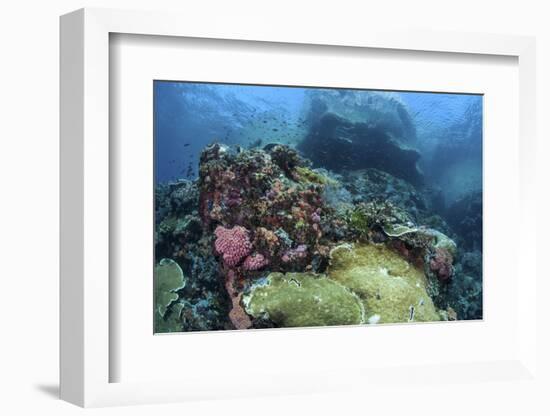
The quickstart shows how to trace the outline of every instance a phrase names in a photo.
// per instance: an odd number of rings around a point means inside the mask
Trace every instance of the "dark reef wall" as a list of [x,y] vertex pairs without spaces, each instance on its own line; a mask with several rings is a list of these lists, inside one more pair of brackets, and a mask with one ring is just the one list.
[[405,105],[397,98],[395,94],[381,91],[312,89],[307,91],[306,103],[304,107],[304,116],[309,126],[314,125],[325,113],[330,112],[352,123],[365,123],[387,133],[403,143],[414,144],[417,139],[415,125]]
[[362,122],[352,122],[332,113],[326,113],[312,124],[309,132],[302,142],[298,145],[298,149],[309,159],[313,162],[314,166],[321,167],[338,172],[370,168],[379,169],[418,186],[422,185],[423,177],[417,166],[420,155],[418,151],[408,147],[398,141],[383,128]]

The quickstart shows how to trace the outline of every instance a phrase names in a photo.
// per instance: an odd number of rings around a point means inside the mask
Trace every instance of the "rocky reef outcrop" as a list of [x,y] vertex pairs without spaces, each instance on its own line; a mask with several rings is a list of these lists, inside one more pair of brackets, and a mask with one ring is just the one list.
[[410,215],[417,220],[423,219],[431,215],[432,209],[430,200],[421,192],[408,182],[379,169],[370,168],[346,172],[342,178],[344,185],[351,195],[354,203],[367,203],[373,201],[386,201],[405,210]]
[[332,113],[353,123],[365,123],[379,130],[387,132],[402,143],[415,143],[417,136],[416,129],[410,114],[405,105],[396,95],[390,92],[376,91],[362,91],[330,89],[313,89],[307,91],[306,105],[304,109],[304,116],[309,127],[313,125],[326,113]]
[[346,172],[371,168],[378,169],[417,186],[424,184],[424,178],[417,165],[421,154],[414,148],[416,141],[416,129],[406,106],[393,94],[389,92],[374,91],[328,90],[312,90],[307,93],[306,105],[304,109],[304,116],[308,130],[298,147],[313,164],[336,172]]
[[365,122],[352,122],[333,113],[327,112],[311,125],[309,132],[298,147],[308,159],[312,161],[315,166],[320,166],[337,172],[370,168],[378,169],[405,180],[418,187],[423,184],[423,177],[417,165],[420,155],[418,151],[402,143],[385,129]]
[[[201,158],[199,184],[200,194],[200,215],[205,232],[214,236],[213,251],[217,257],[224,286],[231,301],[230,319],[235,328],[242,329],[258,326],[314,325],[348,321],[348,313],[345,318],[313,316],[319,303],[331,302],[329,296],[320,294],[329,287],[337,291],[334,282],[340,283],[346,291],[361,299],[359,293],[369,293],[361,304],[375,315],[386,316],[381,322],[402,322],[416,320],[440,319],[431,298],[440,294],[439,286],[447,284],[453,273],[454,242],[442,233],[425,226],[418,225],[410,214],[387,201],[372,200],[368,203],[354,203],[352,199],[337,208],[327,197],[327,189],[342,193],[348,192],[337,177],[329,175],[326,171],[313,169],[310,163],[289,147],[279,145],[269,146],[264,150],[231,148],[218,143],[204,149]],[[330,275],[335,261],[333,248],[353,241],[361,245],[352,253],[371,254],[362,264],[365,268],[356,276],[358,280],[374,276],[373,270],[382,270],[384,261],[401,259],[402,265],[410,265],[410,272],[399,277],[398,282],[413,281],[412,286],[403,285],[401,298],[394,293],[383,298],[374,308],[373,292],[384,292],[384,288],[361,291],[351,283],[344,285]],[[381,279],[392,275],[381,271],[376,284],[365,280],[364,287],[388,284],[392,281]],[[297,317],[296,307],[289,309],[294,295],[303,303],[302,318]],[[399,314],[384,312],[380,305],[399,310]],[[396,306],[397,298],[408,304],[405,308]],[[411,307],[417,311],[410,314]],[[324,308],[333,308],[325,303]]]
[[[233,313],[242,316],[238,299],[247,280],[260,276],[265,267],[275,271],[296,271],[317,268],[328,254],[327,238],[323,231],[323,223],[328,219],[322,196],[323,187],[328,180],[325,176],[312,170],[305,161],[291,148],[279,145],[272,146],[265,150],[243,150],[215,144],[204,150],[201,156],[199,185],[200,189],[200,215],[206,231],[215,235],[214,252],[218,256],[227,291],[233,301]],[[249,322],[232,320],[235,326],[249,326]]]

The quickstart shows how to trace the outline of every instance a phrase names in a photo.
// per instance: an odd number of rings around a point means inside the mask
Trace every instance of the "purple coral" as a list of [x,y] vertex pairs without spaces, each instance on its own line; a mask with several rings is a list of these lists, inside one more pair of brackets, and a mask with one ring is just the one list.
[[235,189],[231,189],[228,194],[226,201],[226,205],[229,207],[233,207],[238,206],[242,204],[242,199],[241,199],[239,190]]
[[223,256],[224,263],[229,267],[235,267],[246,257],[250,254],[252,246],[249,237],[249,233],[247,229],[241,226],[235,226],[229,229],[218,225],[214,232],[216,236],[215,247],[216,251]]
[[265,258],[262,254],[257,253],[249,256],[244,260],[243,265],[244,270],[253,271],[259,270],[269,264],[269,260]]
[[307,255],[307,246],[305,245],[300,245],[293,249],[287,250],[283,255],[281,259],[285,263],[286,263],[299,259],[305,258]]

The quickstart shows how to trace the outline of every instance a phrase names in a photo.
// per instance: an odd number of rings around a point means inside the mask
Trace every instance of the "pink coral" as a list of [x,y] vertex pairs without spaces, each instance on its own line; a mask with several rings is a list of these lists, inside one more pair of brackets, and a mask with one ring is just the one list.
[[247,229],[241,226],[235,226],[229,229],[218,225],[214,232],[216,236],[215,247],[216,251],[223,256],[224,263],[229,267],[235,267],[245,258],[250,254],[252,246]]
[[242,297],[242,293],[239,293],[237,296],[232,298],[232,308],[229,313],[229,317],[236,329],[247,329],[252,326],[252,322],[250,318],[243,308],[240,303]]
[[269,260],[265,258],[262,254],[254,254],[249,256],[244,260],[243,264],[243,268],[244,270],[253,271],[259,270],[269,264]]
[[436,274],[440,281],[444,281],[448,280],[452,277],[453,273],[453,269],[452,265],[453,261],[453,257],[448,250],[441,248],[437,248],[434,255],[431,259],[429,264],[430,266],[430,270]]
[[241,305],[242,292],[241,294],[237,289],[236,291],[235,285],[237,280],[237,276],[233,270],[228,270],[226,277],[225,286],[228,293],[231,299],[232,307],[229,313],[229,317],[232,323],[236,329],[247,329],[251,327],[252,323],[249,316]]

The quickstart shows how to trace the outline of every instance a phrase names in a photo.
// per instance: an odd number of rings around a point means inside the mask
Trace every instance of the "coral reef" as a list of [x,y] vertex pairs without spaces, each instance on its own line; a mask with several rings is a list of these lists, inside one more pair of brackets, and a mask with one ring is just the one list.
[[155,303],[161,309],[156,320],[156,330],[163,332],[197,330],[387,323],[449,320],[480,317],[481,306],[481,269],[474,250],[469,253],[459,250],[444,219],[434,214],[429,199],[406,180],[375,168],[347,171],[342,175],[314,168],[292,148],[278,144],[249,149],[214,144],[205,148],[201,154],[198,181],[180,181],[158,187],[156,194],[156,257],[173,259],[161,261],[163,267],[181,271],[186,283],[164,291]]
[[[280,145],[270,146],[265,150],[253,149],[244,151],[217,144],[205,148],[201,156],[199,184],[200,188],[200,212],[205,229],[213,230],[216,238],[214,243],[215,253],[220,255],[226,288],[229,272],[232,276],[229,292],[234,290],[240,293],[248,279],[258,277],[258,272],[269,264],[270,271],[303,271],[308,264],[323,263],[318,258],[328,255],[322,228],[323,218],[326,212],[322,197],[323,186],[330,181],[321,173],[311,170],[306,163],[293,149]],[[233,301],[239,296],[230,294]]]
[[[391,293],[387,299],[400,299],[402,306],[388,306],[382,301],[375,307],[372,298],[365,305],[378,322],[398,322],[441,319],[433,304],[449,307],[447,286],[453,277],[456,246],[453,240],[441,232],[417,223],[417,218],[425,218],[426,205],[421,196],[412,186],[383,172],[369,169],[349,175],[350,179],[346,180],[322,170],[315,170],[293,150],[283,145],[268,145],[265,150],[255,149],[244,150],[215,144],[206,148],[201,155],[199,184],[200,194],[200,213],[204,228],[214,233],[213,251],[219,258],[219,266],[224,286],[231,302],[229,316],[234,328],[243,329],[254,325],[245,312],[242,296],[265,272],[327,272],[330,280],[332,269],[331,248],[347,241],[361,241],[358,251],[370,255],[371,266],[364,264],[361,273],[366,273],[370,270],[386,270],[380,261],[400,261],[412,270],[404,278],[384,280],[386,271],[375,274],[362,291],[350,283],[344,287],[360,296],[373,286],[386,284]],[[394,204],[383,197],[392,194],[405,195]],[[330,192],[351,198],[331,198]],[[358,196],[366,187],[371,190],[365,196]],[[407,278],[414,282],[412,291],[407,284]],[[282,325],[280,321],[270,320],[270,325]],[[380,182],[386,182],[386,189],[382,189]],[[377,247],[375,251],[368,251],[367,247]],[[408,210],[396,204],[403,204]]]

